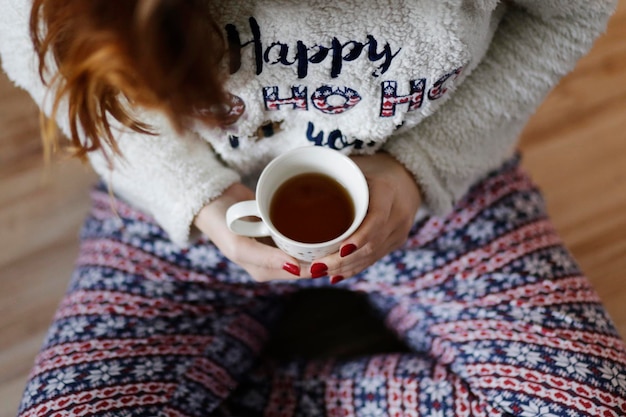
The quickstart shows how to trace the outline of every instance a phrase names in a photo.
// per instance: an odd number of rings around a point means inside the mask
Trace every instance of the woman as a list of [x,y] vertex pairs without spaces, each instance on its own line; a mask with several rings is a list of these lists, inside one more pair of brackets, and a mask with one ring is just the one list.
[[[94,192],[94,206],[82,232],[81,252],[74,278],[38,357],[20,409],[20,415],[288,415],[618,415],[626,413],[625,348],[608,316],[547,220],[541,197],[513,155],[520,130],[546,94],[589,48],[604,28],[616,2],[514,0],[351,2],[237,1],[35,1],[31,8],[15,0],[4,0],[8,13],[0,18],[2,63],[10,77],[30,92],[71,141],[75,155],[88,157],[106,185]],[[371,193],[370,210],[361,228],[337,252],[306,267],[270,245],[232,234],[225,225],[224,212],[232,203],[253,198],[254,179],[269,160],[287,150],[304,145],[326,146],[350,154],[367,175]],[[275,363],[264,352],[284,301],[302,291],[339,283],[339,287],[362,294],[409,350],[345,358]],[[113,208],[106,187],[116,193]],[[44,135],[53,141],[50,125]]]

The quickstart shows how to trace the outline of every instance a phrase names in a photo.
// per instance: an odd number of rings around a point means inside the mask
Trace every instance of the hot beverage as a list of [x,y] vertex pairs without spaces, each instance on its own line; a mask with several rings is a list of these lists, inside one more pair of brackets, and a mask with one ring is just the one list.
[[354,204],[347,190],[338,182],[329,176],[319,173],[304,173],[292,177],[279,186],[272,198],[270,206],[270,219],[276,229],[285,236],[293,240],[305,243],[317,243],[329,241],[341,235],[350,227],[354,220],[355,214]]

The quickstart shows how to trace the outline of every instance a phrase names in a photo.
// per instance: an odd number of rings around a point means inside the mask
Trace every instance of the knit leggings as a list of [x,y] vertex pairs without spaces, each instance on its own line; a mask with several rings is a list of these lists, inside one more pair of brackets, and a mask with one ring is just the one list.
[[116,212],[111,211],[111,197],[101,188],[93,192],[93,208],[84,226],[79,258],[69,289],[58,310],[29,379],[19,411],[19,416],[144,416],[148,417],[261,416],[447,416],[602,417],[626,415],[626,348],[588,280],[582,274],[548,220],[542,197],[515,159],[474,186],[447,218],[429,218],[416,224],[405,245],[360,274],[332,287],[364,296],[375,313],[408,349],[330,358],[280,360],[269,358],[264,347],[272,340],[274,325],[281,320],[281,306],[296,294],[329,286],[327,278],[258,284],[208,242],[202,240],[184,250],[174,245],[152,219],[116,199]]

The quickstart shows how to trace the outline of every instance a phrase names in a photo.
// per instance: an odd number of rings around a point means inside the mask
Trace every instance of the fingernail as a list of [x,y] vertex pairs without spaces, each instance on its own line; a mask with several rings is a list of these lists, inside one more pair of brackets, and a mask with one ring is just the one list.
[[347,256],[355,252],[357,248],[357,246],[353,244],[347,244],[343,246],[340,251],[340,255],[342,258]]
[[284,270],[296,276],[300,276],[300,267],[297,265],[290,263],[285,263],[282,268]]
[[318,278],[326,275],[328,268],[324,263],[315,263],[311,265],[310,271],[313,279],[314,278]]
[[333,285],[337,284],[345,279],[343,276],[339,275],[331,277],[330,282]]

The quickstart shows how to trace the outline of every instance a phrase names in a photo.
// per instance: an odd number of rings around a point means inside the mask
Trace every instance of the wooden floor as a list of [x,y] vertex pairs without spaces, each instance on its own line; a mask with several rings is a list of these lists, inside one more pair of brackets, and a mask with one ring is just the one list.
[[[544,190],[552,217],[564,240],[596,287],[623,336],[626,330],[626,0],[620,0],[620,6],[609,27],[608,33],[598,41],[593,50],[551,94],[526,128],[522,142],[524,164]],[[26,377],[56,306],[67,284],[77,250],[77,232],[87,207],[86,190],[95,178],[89,169],[73,161],[62,161],[44,171],[38,135],[38,119],[36,107],[25,93],[12,87],[4,76],[0,74],[0,417],[14,416]]]

